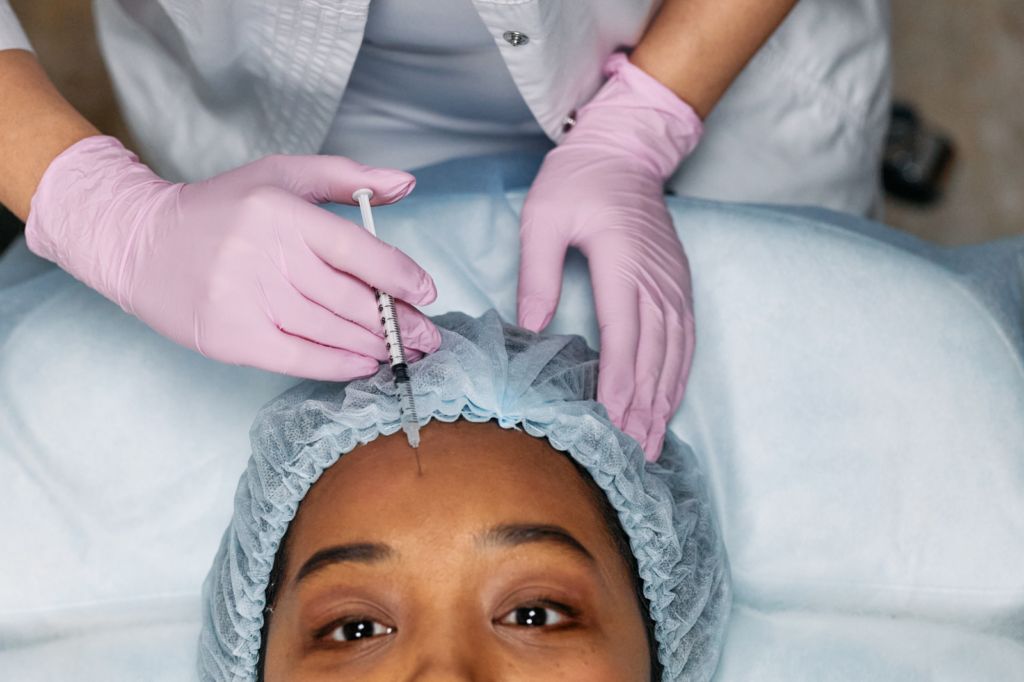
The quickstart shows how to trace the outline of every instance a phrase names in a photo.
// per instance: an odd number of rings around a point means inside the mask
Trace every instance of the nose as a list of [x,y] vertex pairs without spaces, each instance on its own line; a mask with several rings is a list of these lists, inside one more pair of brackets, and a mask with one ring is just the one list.
[[409,678],[409,682],[492,682],[495,678],[486,671],[487,666],[483,665],[476,655],[454,646],[448,646],[442,650],[434,649],[424,653],[417,662],[413,675]]
[[497,682],[490,663],[489,648],[486,635],[467,623],[435,623],[433,627],[427,628],[417,636],[415,662],[408,682]]

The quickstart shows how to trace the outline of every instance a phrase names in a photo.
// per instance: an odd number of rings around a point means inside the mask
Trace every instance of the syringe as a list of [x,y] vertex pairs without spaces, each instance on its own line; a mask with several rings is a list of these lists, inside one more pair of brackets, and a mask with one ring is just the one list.
[[[399,395],[401,425],[413,449],[417,448],[420,442],[418,422],[405,352],[397,319],[397,313],[393,296],[373,288],[375,293],[395,382]],[[353,198],[360,206],[364,227],[376,238],[376,232],[369,202],[374,193],[371,189],[365,188],[353,192]],[[419,459],[417,454],[417,464],[419,467]]]

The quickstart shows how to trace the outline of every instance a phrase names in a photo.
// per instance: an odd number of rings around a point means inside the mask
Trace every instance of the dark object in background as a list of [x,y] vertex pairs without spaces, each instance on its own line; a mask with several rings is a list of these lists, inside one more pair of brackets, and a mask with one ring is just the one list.
[[886,143],[883,162],[883,182],[886,192],[897,198],[917,204],[931,204],[941,198],[954,158],[954,148],[951,140],[945,135],[927,127],[913,108],[905,104],[896,103],[893,107]]
[[0,207],[0,254],[2,254],[6,249],[24,230],[24,224],[1,204]]

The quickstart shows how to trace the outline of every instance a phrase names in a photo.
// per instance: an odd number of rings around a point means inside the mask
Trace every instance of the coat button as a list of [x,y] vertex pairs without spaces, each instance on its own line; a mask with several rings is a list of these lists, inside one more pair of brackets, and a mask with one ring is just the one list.
[[503,34],[503,38],[510,44],[515,47],[522,45],[526,45],[530,40],[527,35],[518,31],[508,31]]
[[562,132],[567,133],[577,124],[577,114],[576,110],[573,110],[563,118],[562,123]]

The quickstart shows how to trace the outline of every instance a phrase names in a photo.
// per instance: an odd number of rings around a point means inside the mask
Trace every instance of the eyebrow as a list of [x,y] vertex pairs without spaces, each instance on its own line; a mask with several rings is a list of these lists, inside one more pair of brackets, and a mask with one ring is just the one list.
[[372,543],[361,543],[359,544],[343,545],[326,548],[315,553],[300,569],[295,579],[296,584],[305,578],[331,565],[347,562],[354,562],[368,564],[381,562],[391,557],[395,552],[387,545]]
[[581,543],[562,527],[554,525],[512,524],[495,526],[479,538],[479,543],[488,546],[515,547],[532,543],[553,543],[570,550],[591,564],[596,563],[594,557]]

